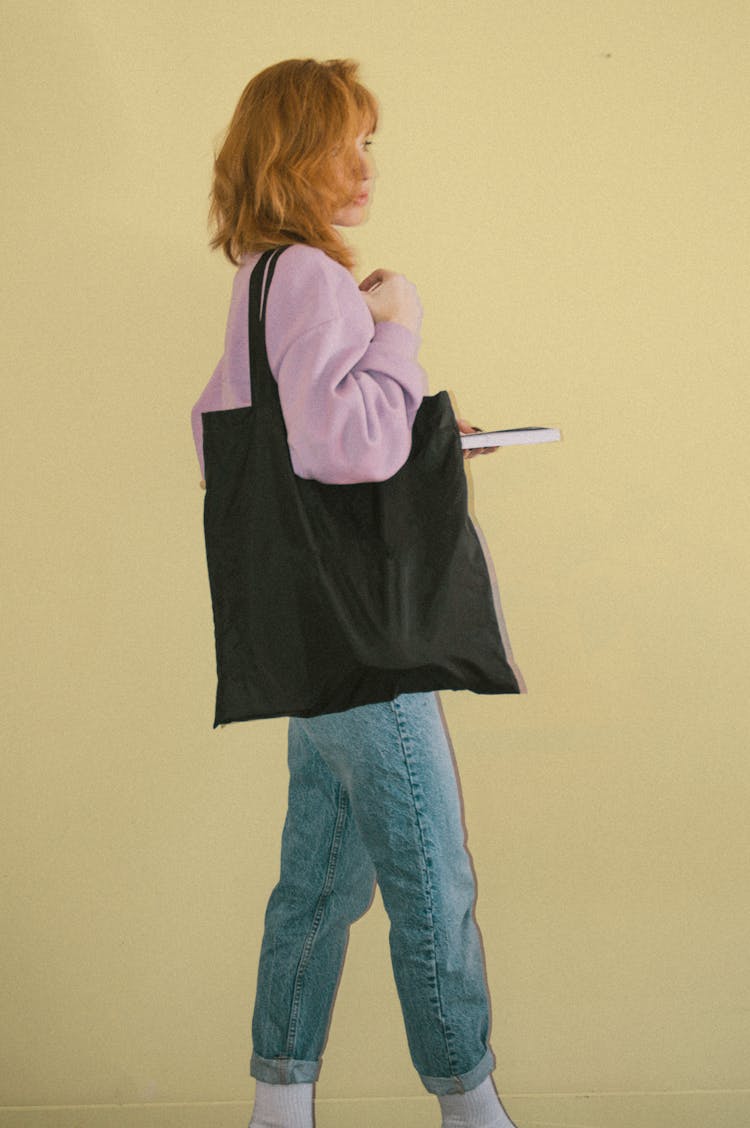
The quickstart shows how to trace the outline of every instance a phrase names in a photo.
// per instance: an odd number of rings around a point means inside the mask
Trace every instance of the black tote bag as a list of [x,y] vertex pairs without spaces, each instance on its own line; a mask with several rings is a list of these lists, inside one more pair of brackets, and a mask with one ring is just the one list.
[[337,485],[299,478],[292,467],[277,384],[270,370],[265,346],[265,305],[281,247],[263,253],[250,279],[248,316],[252,406],[202,413],[205,468],[204,531],[214,624],[217,676],[214,728],[221,724],[281,716],[312,716],[391,699],[402,693],[461,688],[482,694],[520,693],[519,685],[503,650],[486,563],[467,508],[467,489],[458,427],[447,392],[423,398],[413,426],[411,454],[400,470],[387,481]]

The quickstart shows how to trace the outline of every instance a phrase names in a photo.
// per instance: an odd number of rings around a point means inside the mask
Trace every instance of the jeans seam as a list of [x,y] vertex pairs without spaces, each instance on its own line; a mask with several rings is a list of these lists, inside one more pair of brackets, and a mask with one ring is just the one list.
[[304,942],[294,982],[285,1057],[295,1059],[294,1044],[297,1032],[304,976],[309,965],[314,942],[319,930],[325,908],[325,903],[333,887],[336,865],[338,861],[348,808],[348,796],[346,790],[338,783],[337,788],[337,812],[323,887],[319,896],[311,925]]
[[450,1044],[450,1030],[445,1016],[437,963],[437,945],[432,885],[427,864],[427,853],[423,826],[414,786],[414,782],[408,756],[408,734],[403,730],[398,699],[393,699],[391,704],[395,717],[417,825],[422,856],[422,864],[432,936],[432,953],[435,981],[435,990],[438,1009],[438,1017],[441,1025],[450,1075],[455,1076],[454,1062]]

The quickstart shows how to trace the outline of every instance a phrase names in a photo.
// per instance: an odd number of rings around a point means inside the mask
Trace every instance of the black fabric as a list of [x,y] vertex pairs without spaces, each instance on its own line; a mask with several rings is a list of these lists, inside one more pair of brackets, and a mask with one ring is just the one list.
[[423,398],[413,426],[411,454],[402,468],[385,482],[337,485],[299,478],[292,468],[277,385],[269,367],[265,343],[265,308],[261,302],[266,266],[265,300],[282,247],[263,253],[249,280],[249,327],[252,406],[202,413],[205,469],[204,529],[214,623],[217,675],[214,729],[220,724],[280,716],[312,716],[391,699],[401,693],[463,688],[481,694],[521,692],[504,653],[486,563],[467,508],[467,490],[459,432],[447,391]]

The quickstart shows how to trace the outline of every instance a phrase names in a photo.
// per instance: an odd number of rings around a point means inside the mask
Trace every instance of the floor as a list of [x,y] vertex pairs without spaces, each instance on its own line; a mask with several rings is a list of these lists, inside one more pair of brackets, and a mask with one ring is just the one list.
[[[746,1090],[670,1093],[566,1095],[508,1095],[504,1099],[507,1111],[519,1128],[750,1128],[750,1089]],[[251,1105],[235,1102],[183,1105],[127,1105],[31,1108],[0,1108],[0,1128],[247,1128]],[[428,1097],[407,1099],[331,1100],[317,1102],[315,1128],[440,1128],[435,1102]]]

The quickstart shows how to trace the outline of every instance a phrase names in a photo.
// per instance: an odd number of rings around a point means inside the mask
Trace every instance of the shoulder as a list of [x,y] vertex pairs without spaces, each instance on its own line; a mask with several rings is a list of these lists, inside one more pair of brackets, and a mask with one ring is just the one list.
[[335,283],[346,280],[354,282],[353,277],[349,271],[328,255],[320,248],[301,243],[296,243],[288,246],[280,257],[277,266],[279,270],[283,262],[287,269],[291,268],[307,276],[325,278]]
[[273,280],[269,294],[269,312],[274,291],[275,304],[281,301],[287,306],[306,305],[308,315],[319,321],[329,320],[351,311],[352,303],[365,305],[364,301],[353,276],[349,271],[319,248],[301,244],[293,244],[283,251],[277,261]]

